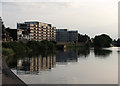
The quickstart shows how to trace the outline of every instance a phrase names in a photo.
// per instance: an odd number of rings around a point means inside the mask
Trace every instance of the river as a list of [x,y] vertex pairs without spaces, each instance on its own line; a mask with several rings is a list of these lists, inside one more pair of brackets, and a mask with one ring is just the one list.
[[[36,55],[30,56],[24,56],[24,58],[17,58],[16,56],[16,62],[14,58],[12,63],[12,59],[8,59],[7,62],[12,71],[21,79],[27,84],[118,84],[118,55],[120,51],[119,50],[117,47],[112,47],[114,48],[95,49],[77,49],[60,51],[54,54],[47,55],[40,55],[34,56]],[[12,64],[13,62],[14,64],[14,65]]]

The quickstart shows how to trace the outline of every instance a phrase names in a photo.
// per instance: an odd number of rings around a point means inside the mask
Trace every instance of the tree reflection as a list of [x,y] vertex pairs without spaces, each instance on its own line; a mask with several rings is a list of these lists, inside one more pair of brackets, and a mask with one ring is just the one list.
[[78,48],[80,49],[76,48],[78,49],[74,49],[66,51],[61,51],[56,54],[56,61],[63,64],[63,63],[72,62],[78,62],[78,58],[84,57],[84,58],[88,57],[90,53],[90,49],[88,48]]
[[111,50],[101,49],[96,49],[95,47],[94,51],[95,57],[100,57],[104,58],[109,56],[112,52]]
[[78,55],[80,58],[83,57],[85,58],[89,56],[90,52],[90,48],[81,48],[79,49],[78,50]]

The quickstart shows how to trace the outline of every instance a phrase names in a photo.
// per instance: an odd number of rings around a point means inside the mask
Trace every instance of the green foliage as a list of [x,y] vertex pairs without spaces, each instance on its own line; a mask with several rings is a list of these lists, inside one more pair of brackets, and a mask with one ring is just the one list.
[[84,42],[85,43],[89,42],[90,38],[89,36],[85,34],[85,35],[78,34],[78,42]]
[[95,36],[95,37],[93,41],[94,41],[94,47],[110,47],[111,42],[112,44],[112,39],[107,35],[105,34],[101,34],[103,35]]
[[75,46],[72,44],[67,44],[66,47],[69,48],[73,48]]
[[41,50],[52,50],[56,49],[56,44],[52,42],[54,41],[51,41],[43,40],[42,42],[41,40],[40,49]]
[[117,42],[117,46],[120,47],[120,39],[118,39]]
[[28,47],[33,50],[38,50],[40,45],[40,42],[36,41],[28,41],[26,45]]
[[[49,41],[45,40],[40,42],[36,41],[28,41],[27,43],[19,42],[3,42],[2,45],[3,48],[8,48],[12,50],[16,53],[20,53],[32,51],[44,51],[51,50],[49,51],[53,50],[52,51],[56,49],[56,43],[53,41]],[[7,54],[4,50],[4,54],[7,55]]]
[[29,41],[27,44],[28,47],[33,50],[37,50],[41,51],[42,50],[51,50],[55,49],[55,44],[56,46],[55,42],[51,41],[44,40],[40,42],[36,41]]
[[27,47],[25,43],[21,42],[4,42],[3,44],[2,42],[2,47],[5,48],[9,48],[13,50],[14,52],[18,53],[27,51],[29,48],[30,47]]
[[2,54],[7,56],[13,54],[14,53],[12,49],[6,48],[2,48]]

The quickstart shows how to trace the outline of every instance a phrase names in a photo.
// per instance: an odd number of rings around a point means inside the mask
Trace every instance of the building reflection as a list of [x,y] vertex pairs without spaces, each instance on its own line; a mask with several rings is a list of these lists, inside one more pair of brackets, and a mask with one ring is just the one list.
[[80,57],[84,58],[88,57],[90,53],[90,49],[80,48],[82,49],[77,49],[66,51],[62,51],[56,54],[56,62],[60,64],[67,64],[69,62],[78,62],[78,58],[82,58]]
[[22,74],[39,74],[41,70],[42,71],[46,71],[50,70],[56,66],[56,61],[58,65],[66,65],[68,63],[78,62],[78,58],[82,58],[80,57],[84,58],[88,57],[88,56],[90,52],[90,50],[86,49],[88,50],[82,49],[77,50],[79,49],[73,49],[75,50],[64,51],[60,51],[54,55],[53,54],[48,56],[44,56],[44,57],[40,55],[39,56],[25,57],[18,60],[17,61],[17,73]]
[[56,62],[62,62],[60,63],[66,62],[64,63],[69,62],[77,62],[78,60],[77,56],[77,52],[73,51],[69,51],[65,52],[62,51],[56,54]]
[[35,57],[29,58],[28,57],[23,59],[19,59],[17,62],[17,73],[21,74],[19,73],[23,74],[21,73],[25,74],[23,73],[28,74],[37,74],[41,72],[39,71],[45,71],[50,69],[54,67],[55,67],[56,63],[56,56],[48,56],[44,57],[40,56],[39,57]]

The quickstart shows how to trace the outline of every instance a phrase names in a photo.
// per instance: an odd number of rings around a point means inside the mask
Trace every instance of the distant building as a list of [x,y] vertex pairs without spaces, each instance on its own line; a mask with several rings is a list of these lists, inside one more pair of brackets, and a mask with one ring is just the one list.
[[74,43],[78,41],[78,31],[69,31],[69,42],[73,42]]
[[56,41],[58,42],[65,43],[69,43],[67,42],[73,43],[77,42],[78,38],[78,31],[69,31],[66,29],[56,29]]
[[68,29],[56,29],[56,41],[59,42],[69,42],[69,34],[67,30]]
[[24,40],[25,37],[23,33],[25,31],[22,29],[17,29],[17,40]]
[[17,23],[18,35],[20,33],[20,30],[19,29],[23,30],[21,36],[23,37],[20,37],[18,36],[18,40],[23,40],[21,39],[26,40],[32,40],[37,41],[48,40],[48,41],[52,40],[56,40],[56,27],[54,27],[50,24],[40,22],[34,21],[32,22],[27,22],[21,23]]

